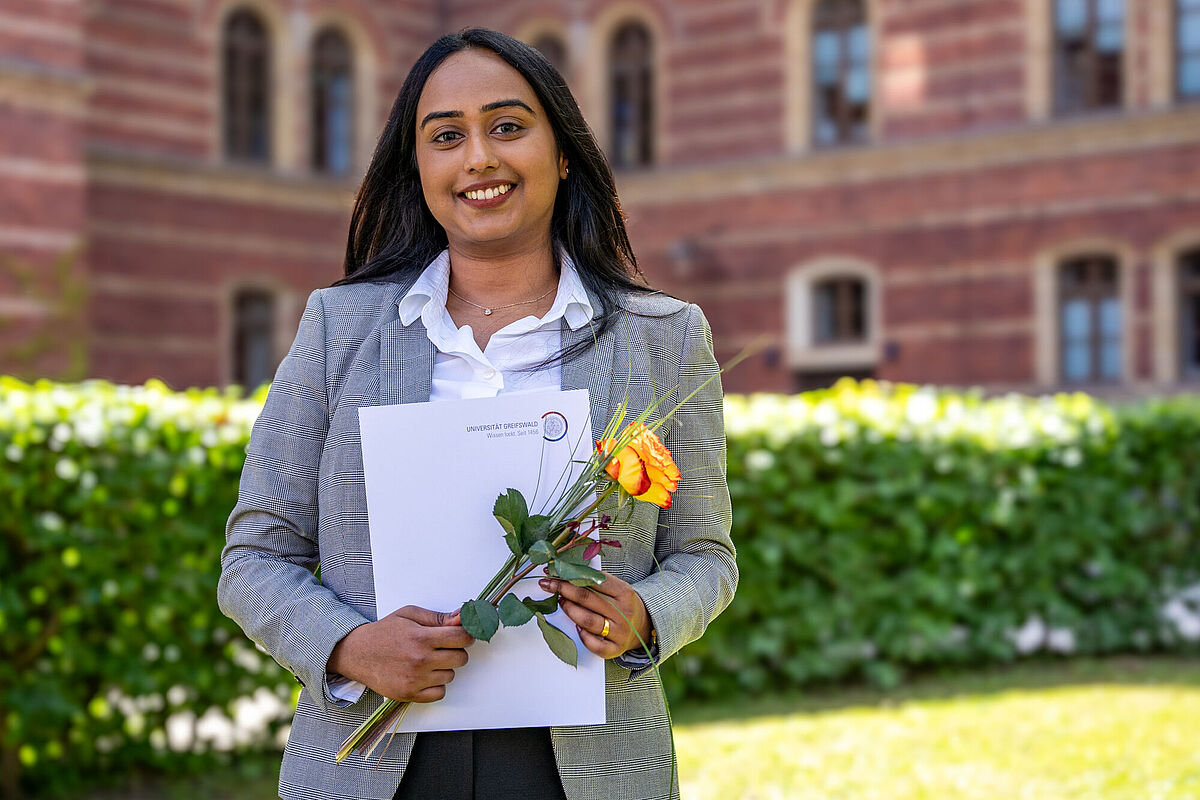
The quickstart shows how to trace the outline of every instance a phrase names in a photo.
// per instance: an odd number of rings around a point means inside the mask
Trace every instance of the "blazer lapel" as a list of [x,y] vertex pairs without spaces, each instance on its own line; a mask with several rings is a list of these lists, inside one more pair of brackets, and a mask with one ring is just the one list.
[[611,331],[595,340],[594,330],[590,324],[573,331],[563,319],[561,323],[560,345],[564,349],[586,341],[594,341],[593,345],[562,364],[560,385],[563,390],[578,389],[588,389],[590,394],[590,418],[593,440],[600,438],[608,422],[610,394],[611,388],[602,378],[612,374],[613,342]]
[[410,325],[404,326],[400,319],[395,304],[403,297],[414,282],[415,278],[398,285],[392,307],[393,318],[381,328],[380,335],[378,400],[381,405],[404,403],[426,402],[430,400],[435,349],[420,318],[415,319]]

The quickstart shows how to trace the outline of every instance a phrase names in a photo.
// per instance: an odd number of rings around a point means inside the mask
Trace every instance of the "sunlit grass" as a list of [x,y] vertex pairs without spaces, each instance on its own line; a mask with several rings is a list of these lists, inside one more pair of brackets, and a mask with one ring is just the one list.
[[[840,798],[867,800],[1176,800],[1200,798],[1200,661],[1122,661],[1043,665],[944,680],[924,680],[897,699],[861,692],[774,702],[775,712],[757,716],[764,708],[747,709],[752,716],[679,725],[677,733],[683,797],[692,800],[833,800]],[[1076,679],[1079,684],[1054,685]]]
[[[1200,800],[1200,659],[1170,658],[1043,662],[915,680],[894,693],[842,688],[809,691],[804,695],[676,708],[676,735],[684,800]],[[89,795],[95,800],[263,800],[274,796],[279,756],[248,760],[229,773],[148,782],[139,787]]]

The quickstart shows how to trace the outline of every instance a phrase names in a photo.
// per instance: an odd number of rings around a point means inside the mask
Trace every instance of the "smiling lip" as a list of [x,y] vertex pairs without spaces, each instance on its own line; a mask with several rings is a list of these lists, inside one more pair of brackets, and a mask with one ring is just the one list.
[[[493,181],[485,183],[474,184],[458,194],[459,198],[473,208],[490,208],[503,203],[516,187],[515,183],[507,181]],[[491,197],[486,196],[490,189]],[[471,198],[468,193],[476,196]]]

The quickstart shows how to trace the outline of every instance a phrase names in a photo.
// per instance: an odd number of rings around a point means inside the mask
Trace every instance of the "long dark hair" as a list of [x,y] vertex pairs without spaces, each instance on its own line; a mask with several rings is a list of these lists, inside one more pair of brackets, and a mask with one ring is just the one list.
[[531,86],[545,110],[558,146],[569,162],[569,176],[560,183],[551,222],[552,244],[569,254],[585,287],[599,300],[595,322],[597,336],[611,325],[620,293],[651,291],[635,277],[644,280],[631,247],[610,167],[561,75],[539,51],[505,34],[482,28],[472,28],[440,37],[416,60],[397,96],[353,205],[345,261],[345,276],[333,285],[373,281],[392,281],[417,274],[447,246],[446,235],[424,202],[415,152],[417,104],[429,76],[450,54],[476,47],[494,52],[520,73]]

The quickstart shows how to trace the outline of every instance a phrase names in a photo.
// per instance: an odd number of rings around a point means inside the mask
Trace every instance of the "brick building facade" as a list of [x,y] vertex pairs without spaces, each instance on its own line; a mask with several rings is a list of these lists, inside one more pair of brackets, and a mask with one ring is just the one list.
[[[767,348],[727,377],[729,389],[794,390],[845,375],[1035,391],[1071,385],[1118,392],[1176,390],[1200,373],[1200,1],[1186,0],[509,0],[4,0],[0,7],[0,255],[0,371],[63,372],[70,342],[84,343],[87,374],[133,383],[156,375],[176,386],[255,380],[270,370],[291,339],[306,293],[339,277],[352,196],[395,93],[416,56],[439,33],[472,24],[495,27],[534,43],[559,63],[614,164],[634,246],[652,283],[706,308],[723,357],[764,335]],[[76,285],[88,287],[86,303],[70,299]],[[16,349],[40,335],[46,347]]]

